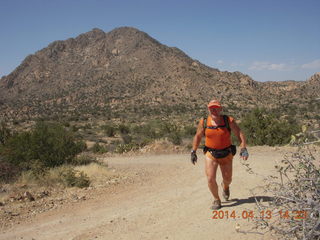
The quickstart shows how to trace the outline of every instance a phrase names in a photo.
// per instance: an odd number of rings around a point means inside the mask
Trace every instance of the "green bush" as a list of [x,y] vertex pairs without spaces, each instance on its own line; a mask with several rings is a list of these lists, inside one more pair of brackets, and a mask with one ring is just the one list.
[[37,168],[54,167],[67,163],[71,163],[74,157],[79,153],[85,149],[85,143],[76,140],[71,132],[66,131],[59,123],[38,122],[33,130],[29,132],[24,132],[18,133],[9,138],[1,150],[1,152],[7,162],[16,166],[23,170],[27,170],[32,169],[34,164],[37,165]]
[[91,149],[92,152],[97,153],[104,153],[108,152],[107,148],[101,145],[97,142],[96,142]]
[[248,144],[255,145],[267,145],[271,146],[278,145],[288,144],[292,135],[298,132],[300,128],[296,122],[283,119],[278,115],[271,113],[264,109],[259,109],[257,108],[252,111],[243,118],[240,124],[241,129],[243,130],[246,136]]

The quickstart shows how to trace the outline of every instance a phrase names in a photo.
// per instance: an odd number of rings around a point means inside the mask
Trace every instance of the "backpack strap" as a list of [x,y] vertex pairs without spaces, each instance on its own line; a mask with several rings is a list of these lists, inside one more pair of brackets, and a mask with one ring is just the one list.
[[221,116],[223,117],[224,121],[225,124],[220,126],[209,126],[208,128],[207,123],[207,117],[204,117],[203,120],[203,128],[205,132],[206,128],[211,129],[215,129],[225,127],[227,128],[230,133],[231,131],[229,120],[229,117],[226,115]]
[[203,126],[204,132],[207,127],[207,117],[204,117],[203,120]]
[[231,129],[229,121],[229,117],[227,115],[223,115],[223,120],[224,118],[225,125],[229,132],[231,132]]

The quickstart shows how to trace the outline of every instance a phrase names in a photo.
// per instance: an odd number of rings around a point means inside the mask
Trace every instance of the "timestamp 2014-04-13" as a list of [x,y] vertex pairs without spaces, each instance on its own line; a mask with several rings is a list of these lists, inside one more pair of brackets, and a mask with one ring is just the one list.
[[266,220],[271,219],[275,217],[277,217],[281,219],[292,219],[299,220],[306,219],[308,214],[306,210],[291,210],[293,211],[285,210],[280,210],[275,212],[271,210],[262,210],[258,212],[256,212],[249,210],[243,210],[238,212],[235,210],[216,210],[212,211],[213,214],[212,219],[262,219]]

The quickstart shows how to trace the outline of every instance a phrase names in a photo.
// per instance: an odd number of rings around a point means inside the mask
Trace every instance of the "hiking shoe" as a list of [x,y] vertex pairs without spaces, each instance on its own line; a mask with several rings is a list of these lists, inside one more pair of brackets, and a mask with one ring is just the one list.
[[221,201],[219,200],[214,200],[211,207],[212,210],[217,210],[221,208]]
[[223,198],[227,201],[229,200],[230,195],[230,191],[229,186],[225,191],[224,187],[223,182],[221,185],[223,190],[222,193]]

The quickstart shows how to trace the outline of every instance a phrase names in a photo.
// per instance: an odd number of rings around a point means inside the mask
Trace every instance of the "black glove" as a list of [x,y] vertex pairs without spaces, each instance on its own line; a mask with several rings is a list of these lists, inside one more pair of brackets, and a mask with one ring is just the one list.
[[195,150],[192,150],[191,153],[191,161],[193,165],[194,163],[194,166],[197,161],[197,155]]
[[246,148],[241,148],[240,155],[242,157],[249,157],[249,156],[248,152]]

